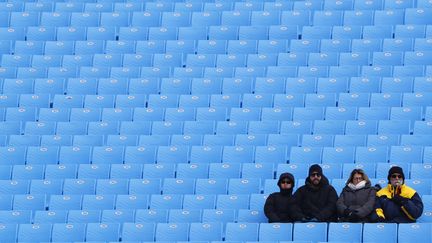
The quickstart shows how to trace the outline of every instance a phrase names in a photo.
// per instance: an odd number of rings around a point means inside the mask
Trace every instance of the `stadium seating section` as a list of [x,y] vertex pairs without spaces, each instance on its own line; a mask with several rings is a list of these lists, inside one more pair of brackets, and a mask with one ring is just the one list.
[[[0,5],[0,242],[188,242],[342,242],[432,242],[432,2],[427,0],[109,0],[55,0],[1,0]],[[393,164],[404,168],[407,183],[420,193],[425,205],[424,215],[414,224],[337,223],[268,223],[262,209],[267,195],[278,190],[277,179],[282,172],[291,172],[297,180],[297,187],[303,184],[310,164],[321,164],[325,173],[339,193],[353,168],[363,168],[374,183],[386,184],[387,171]]]

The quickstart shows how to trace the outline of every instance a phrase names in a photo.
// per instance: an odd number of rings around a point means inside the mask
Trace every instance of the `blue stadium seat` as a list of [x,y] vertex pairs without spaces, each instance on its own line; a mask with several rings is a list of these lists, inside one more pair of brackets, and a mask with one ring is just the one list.
[[281,24],[284,25],[290,25],[307,26],[311,24],[311,15],[310,11],[301,9],[300,10],[290,11],[283,11],[281,15]]
[[[341,11],[336,11],[328,10],[326,11],[317,11],[313,13],[313,25],[318,26],[338,26],[342,24],[342,20],[343,12]],[[327,38],[322,38],[325,39]]]
[[378,146],[376,147],[358,147],[357,146],[355,159],[356,163],[372,163],[387,162],[388,158],[388,148],[386,147]]
[[169,211],[169,215],[168,222],[173,223],[186,223],[201,222],[201,210],[195,209],[172,209],[170,210]]
[[181,178],[183,179],[177,178],[164,178],[163,182],[162,193],[165,194],[193,194],[195,191],[195,180],[190,178]]
[[186,209],[214,209],[216,204],[216,195],[199,195],[185,194],[183,198],[183,208]]
[[172,164],[144,164],[143,171],[143,178],[169,178],[174,177],[175,168],[175,164],[171,163]]
[[117,223],[88,223],[86,229],[86,237],[85,237],[87,241],[118,241],[120,238],[120,225]]
[[115,201],[115,195],[83,195],[82,205],[82,209],[85,210],[97,210],[114,209]]
[[378,124],[378,134],[410,134],[410,121],[402,120],[380,120]]
[[222,222],[220,223],[234,222],[235,218],[236,210],[232,209],[205,209],[203,210],[202,221],[203,223],[212,222]]
[[324,135],[319,135],[313,134],[315,135],[307,134],[303,134],[302,136],[302,140],[301,145],[304,147],[318,147],[333,146],[334,142],[334,135],[322,134]]
[[345,126],[345,121],[335,120],[318,120],[314,122],[313,129],[313,134],[334,134],[332,135],[340,134],[344,134]]
[[102,212],[101,210],[69,210],[68,219],[68,223],[99,223],[100,221],[101,216]]
[[[82,195],[51,195],[49,201],[48,208],[51,210],[70,210],[74,209],[76,210],[80,210],[81,208]],[[69,212],[69,217],[70,219],[71,215]],[[68,193],[68,191],[65,192]]]
[[327,224],[321,223],[296,223],[294,226],[293,235],[293,240],[295,241],[302,240],[309,241],[307,240],[318,241],[327,241],[327,228],[328,228]]
[[70,111],[72,111],[68,108],[63,108],[59,107],[61,108],[40,108],[39,111],[39,116],[38,120],[41,122],[51,122],[49,121],[56,122],[65,122],[69,121],[70,117]]
[[209,240],[220,241],[222,240],[223,226],[223,224],[218,222],[208,222],[204,223],[190,223],[189,238],[192,242],[193,241]]
[[348,146],[344,146],[340,147],[335,147],[337,148],[331,147],[324,147],[323,149],[322,158],[322,162],[325,163],[353,163],[354,161],[355,151],[354,147]]
[[391,134],[389,135],[368,135],[367,142],[367,146],[385,146],[400,145],[398,144],[404,145],[406,145],[401,142],[400,143],[401,137],[400,135]]
[[55,122],[34,122],[28,121],[30,122],[26,122],[24,128],[24,134],[29,135],[54,135],[56,129],[55,126],[56,126]]
[[153,194],[151,197],[150,205],[150,209],[181,209],[182,207],[183,196],[182,194],[158,195]]
[[258,240],[258,236],[259,224],[257,223],[227,223],[226,226],[226,236],[225,236],[227,241],[235,240],[252,241],[256,241]]
[[164,209],[150,209],[152,210],[144,209],[138,209],[137,211],[136,209],[136,214],[135,221],[138,222],[146,222],[157,223],[159,222],[166,223],[168,218],[168,210]]
[[209,179],[198,178],[196,181],[195,192],[197,194],[201,194],[205,195],[212,194],[226,194],[228,189],[228,183],[227,176],[223,177],[220,176],[212,177],[212,175],[209,175]]
[[73,240],[80,241],[84,241],[85,237],[86,229],[86,224],[80,223],[74,223],[70,224],[62,223],[54,223],[52,229],[52,240],[55,241],[60,241],[66,238]]
[[122,226],[121,237],[123,241],[132,241],[136,240],[147,241],[153,241],[155,236],[155,229],[156,224],[154,223],[148,223],[138,222],[140,223],[125,222]]
[[64,182],[63,189],[63,193],[67,195],[68,194],[72,195],[75,194],[93,194],[95,193],[96,181],[95,179],[87,179],[87,177],[83,177],[83,179],[65,179]]
[[246,194],[240,195],[227,195],[219,194],[217,197],[216,205],[216,209],[247,209],[249,206],[249,199],[250,195]]
[[[294,107],[293,112],[293,120],[296,121],[304,121],[323,120],[324,118],[324,111],[325,111],[324,107],[315,106],[312,106],[308,107]],[[281,134],[282,132],[282,126],[281,128]]]
[[162,189],[161,185],[162,185],[161,179],[157,178],[153,179],[151,178],[145,179],[130,179],[129,186],[129,193],[132,194],[136,195],[143,194],[160,194]]
[[397,239],[398,237],[398,242],[408,242],[413,240],[420,241],[429,241],[431,240],[430,231],[431,233],[431,228],[430,224],[424,223],[415,223],[413,224],[409,224],[399,225],[398,230]]
[[230,180],[229,178],[228,189],[228,194],[234,194],[236,195],[245,194],[260,193],[261,191],[260,187],[261,183],[260,179],[249,179],[245,178],[239,179],[235,178],[231,178]]
[[291,241],[293,237],[292,232],[293,224],[287,223],[276,223],[272,224],[268,223],[260,223],[259,230],[259,241]]
[[354,242],[361,242],[362,236],[362,224],[344,223],[330,223],[329,226],[328,240],[331,241],[337,242],[338,241],[344,241],[346,240]]
[[1,223],[4,224],[30,224],[31,222],[31,215],[32,211],[30,210],[19,210],[15,211],[9,210],[2,210],[1,212],[0,210]]
[[67,213],[69,213],[65,210],[56,210],[54,211],[35,211],[34,216],[34,223],[38,224],[45,223],[58,224],[62,223],[66,223],[67,219]]
[[45,170],[45,179],[57,179],[76,178],[77,174],[77,167],[78,166],[74,165],[60,164],[62,165],[46,165]]
[[101,222],[112,223],[120,223],[133,222],[134,220],[134,210],[127,209],[123,210],[119,209],[113,210],[107,209],[109,210],[103,210],[102,213]]
[[52,226],[51,224],[43,223],[41,224],[21,224],[19,227],[17,235],[17,240],[20,241],[40,241],[38,242],[46,241],[50,241],[51,238]]
[[61,147],[59,155],[59,162],[62,164],[89,164],[91,160],[90,158],[91,154],[92,148],[87,146],[63,146],[65,147]]
[[34,165],[30,164],[28,165],[15,165],[13,166],[12,175],[12,179],[16,180],[25,179],[43,179],[44,175],[44,165],[42,164],[38,164]]
[[15,194],[14,197],[14,201],[12,206],[13,210],[45,210],[46,208],[46,195],[42,194],[34,194],[30,195],[30,194],[25,195]]
[[156,226],[155,236],[155,240],[158,241],[166,241],[181,240],[185,240],[185,242],[188,238],[189,230],[189,224],[185,223],[158,223]]
[[[269,138],[268,146],[255,146],[254,161],[257,167],[260,164],[264,164],[255,169],[263,169],[266,171],[270,170],[270,164],[274,164],[285,163],[287,160],[287,147],[284,145],[294,145],[292,140],[299,138],[291,136],[280,136],[281,140],[282,139],[286,138],[285,143],[287,144],[281,144],[283,143],[277,144],[274,140],[270,140],[270,134],[268,140]],[[261,167],[268,167],[265,169]],[[242,168],[245,170],[245,167]],[[267,164],[269,165],[264,165]]]

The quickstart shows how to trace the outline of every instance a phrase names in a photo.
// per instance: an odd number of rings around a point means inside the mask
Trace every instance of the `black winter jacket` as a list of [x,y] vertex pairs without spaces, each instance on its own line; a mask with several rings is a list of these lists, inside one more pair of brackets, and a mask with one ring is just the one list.
[[315,219],[321,222],[336,221],[336,202],[338,198],[337,194],[335,190],[329,183],[328,179],[323,175],[322,176],[321,180],[317,187],[313,186],[308,176],[305,185],[299,188],[294,195],[295,198],[302,215],[302,219],[308,220]]
[[296,221],[301,219],[301,214],[300,216],[299,211],[296,207],[296,204],[292,193],[294,185],[294,178],[292,174],[288,173],[284,173],[279,176],[278,185],[280,188],[280,184],[283,179],[290,179],[293,183],[291,189],[285,191],[281,189],[281,191],[270,194],[266,200],[264,207],[264,212],[268,219],[268,223],[281,222],[291,222]]

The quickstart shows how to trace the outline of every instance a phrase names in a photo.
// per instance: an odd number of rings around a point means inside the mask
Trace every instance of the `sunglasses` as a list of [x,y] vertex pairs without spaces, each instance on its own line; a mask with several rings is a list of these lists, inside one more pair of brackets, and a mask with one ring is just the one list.
[[313,173],[309,176],[314,177],[320,177],[322,176],[318,173]]
[[281,184],[290,184],[293,182],[286,180],[282,181],[281,180]]
[[397,174],[393,174],[392,173],[391,178],[395,179],[398,178],[402,178],[402,175]]

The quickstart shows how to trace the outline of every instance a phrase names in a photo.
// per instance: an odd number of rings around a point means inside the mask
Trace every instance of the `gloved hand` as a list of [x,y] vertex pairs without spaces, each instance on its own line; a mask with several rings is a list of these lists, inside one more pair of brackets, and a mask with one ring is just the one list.
[[396,194],[392,199],[393,202],[400,206],[404,205],[406,203],[407,199],[408,198],[403,197],[398,194]]
[[353,212],[353,211],[347,208],[346,208],[343,213],[343,216],[347,218],[351,217],[350,216]]
[[354,210],[355,211],[351,211],[350,215],[348,217],[349,221],[354,222],[356,222],[360,220],[360,218],[356,211]]

